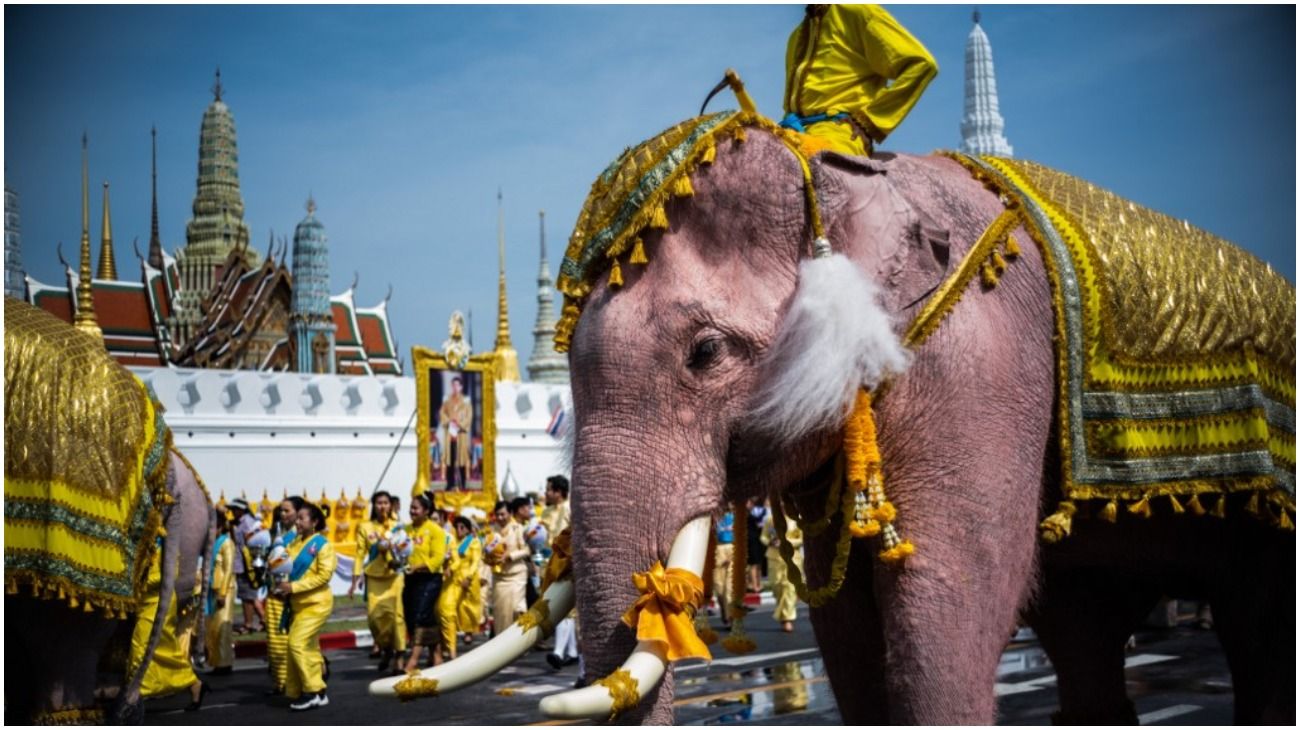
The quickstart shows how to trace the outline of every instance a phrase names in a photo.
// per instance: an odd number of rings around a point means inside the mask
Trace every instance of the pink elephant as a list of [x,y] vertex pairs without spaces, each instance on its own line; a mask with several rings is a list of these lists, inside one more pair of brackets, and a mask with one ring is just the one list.
[[[881,154],[869,159],[822,152],[808,158],[827,238],[855,266],[866,291],[822,291],[825,308],[866,301],[856,318],[885,322],[870,353],[856,349],[872,338],[813,341],[784,331],[813,243],[802,169],[788,142],[768,128],[750,126],[742,142],[722,137],[658,211],[642,216],[631,261],[618,249],[582,258],[585,241],[577,233],[561,273],[570,276],[568,320],[574,403],[573,518],[574,580],[588,674],[597,679],[617,669],[637,642],[621,616],[639,597],[631,577],[669,559],[679,529],[745,498],[786,495],[803,516],[822,515],[847,410],[858,385],[879,386],[874,411],[890,502],[897,507],[897,529],[918,548],[902,566],[884,565],[871,541],[853,540],[843,587],[810,614],[843,719],[848,724],[991,724],[995,719],[994,684],[999,657],[1021,615],[1038,633],[1057,671],[1063,723],[1137,723],[1122,675],[1124,641],[1161,595],[1209,599],[1233,675],[1237,722],[1294,723],[1295,534],[1241,515],[1246,494],[1230,496],[1225,519],[1183,517],[1132,499],[1150,518],[1055,518],[1060,542],[1040,542],[1040,525],[1063,501],[1055,300],[1043,253],[1019,222],[1009,232],[1021,244],[1011,265],[1002,259],[984,287],[974,280],[929,338],[905,353],[896,350],[908,324],[1005,209],[1004,200],[952,157]],[[621,719],[649,723],[672,722],[673,677],[671,670]],[[808,584],[825,584],[835,554],[838,523],[806,541]],[[1283,300],[1258,306],[1288,312],[1290,367],[1294,369],[1294,286],[1272,284]],[[605,220],[638,215],[634,204],[585,212],[579,230],[586,236]],[[592,197],[617,186],[642,150],[632,150],[598,179]],[[1294,511],[1294,468],[1290,465],[1290,503],[1277,491],[1274,520],[1287,526]],[[846,370],[872,380],[842,382]],[[810,311],[805,318],[845,316]],[[1294,444],[1293,394],[1289,437]]]

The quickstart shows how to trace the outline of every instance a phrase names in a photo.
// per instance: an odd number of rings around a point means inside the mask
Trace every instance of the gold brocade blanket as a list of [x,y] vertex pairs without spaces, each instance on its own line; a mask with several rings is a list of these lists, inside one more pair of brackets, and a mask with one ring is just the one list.
[[5,300],[5,406],[4,563],[6,594],[29,590],[36,596],[67,601],[70,607],[122,617],[135,610],[161,524],[161,507],[167,499],[166,482],[170,433],[145,384],[110,358],[101,341],[36,308],[6,296]]
[[1173,511],[1202,510],[1200,499],[1214,498],[1220,511],[1224,494],[1253,491],[1250,507],[1261,513],[1260,496],[1278,512],[1270,516],[1289,527],[1295,504],[1295,288],[1262,262],[1228,242],[1178,220],[1136,205],[1085,182],[1028,161],[950,154],[1019,210],[1023,222],[1042,250],[1052,286],[1056,316],[1060,429],[1064,499],[1127,501],[1131,511],[1149,514],[1148,499],[1168,495]]

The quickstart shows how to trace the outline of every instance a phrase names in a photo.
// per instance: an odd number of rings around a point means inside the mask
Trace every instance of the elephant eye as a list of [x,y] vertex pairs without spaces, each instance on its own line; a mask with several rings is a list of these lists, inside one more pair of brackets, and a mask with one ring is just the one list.
[[706,370],[716,365],[721,359],[725,345],[724,338],[714,335],[695,341],[686,363],[688,368],[698,371]]

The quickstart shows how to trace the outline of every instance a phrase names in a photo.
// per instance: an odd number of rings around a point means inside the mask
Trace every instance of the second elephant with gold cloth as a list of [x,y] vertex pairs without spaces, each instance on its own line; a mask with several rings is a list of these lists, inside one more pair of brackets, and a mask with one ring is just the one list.
[[320,631],[332,612],[333,602],[330,580],[337,566],[337,556],[325,533],[327,526],[325,515],[321,508],[309,502],[305,502],[298,512],[297,531],[298,537],[289,548],[292,564],[289,580],[279,583],[275,589],[276,594],[289,599],[285,616],[281,620],[281,627],[288,623],[288,668],[284,694],[297,701],[290,705],[291,710],[300,711],[328,705],[323,674],[324,662],[319,643]]
[[453,659],[457,657],[457,631],[472,635],[477,632],[482,618],[483,604],[480,581],[480,572],[482,560],[482,545],[474,533],[473,523],[466,516],[457,516],[453,522],[458,541],[448,558],[450,568],[448,578],[444,584],[438,607],[443,644]]
[[[776,602],[774,613],[775,620],[782,623],[783,630],[788,633],[793,631],[793,622],[797,617],[797,595],[796,588],[790,580],[786,565],[779,552],[780,540],[775,527],[772,513],[769,509],[762,526],[761,539],[766,548],[766,555],[770,585]],[[792,520],[788,525],[784,538],[794,549],[794,564],[802,571],[802,532]]]
[[391,495],[380,490],[371,497],[371,518],[359,526],[356,533],[355,563],[349,596],[355,591],[360,580],[364,578],[368,623],[375,645],[381,652],[380,673],[387,671],[394,657],[406,651],[406,641],[402,599],[405,578],[393,567],[389,545],[390,533],[397,521],[391,510]]
[[929,51],[885,10],[876,5],[808,5],[803,23],[791,34],[787,47],[783,126],[823,139],[837,152],[866,156],[904,120],[939,69]]

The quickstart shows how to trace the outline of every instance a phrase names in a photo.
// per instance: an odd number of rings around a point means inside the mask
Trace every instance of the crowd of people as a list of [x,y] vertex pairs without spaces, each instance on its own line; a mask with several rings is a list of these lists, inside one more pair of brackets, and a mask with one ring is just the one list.
[[[412,496],[403,521],[399,496],[377,490],[370,499],[368,518],[357,525],[348,598],[363,595],[377,676],[412,672],[450,660],[482,638],[507,630],[536,600],[553,539],[570,526],[569,480],[558,474],[547,479],[543,504],[528,496],[497,502],[491,517],[472,507],[457,511],[438,508],[434,493]],[[335,597],[330,585],[341,560],[328,530],[329,506],[291,495],[278,503],[268,529],[243,498],[218,508],[210,585],[200,602],[202,621],[180,619],[174,602],[142,689],[145,698],[189,690],[191,711],[201,707],[209,686],[194,671],[206,665],[211,676],[233,671],[235,635],[266,631],[267,694],[287,696],[292,711],[303,711],[328,706],[329,665],[320,648],[320,633],[333,612]],[[732,569],[746,570],[746,591],[762,591],[764,571],[776,600],[775,619],[789,632],[796,617],[796,592],[788,580],[771,514],[764,504],[750,502],[747,516],[747,566],[733,566],[736,513],[724,513],[715,524],[711,589],[724,627],[742,602],[733,597]],[[578,625],[573,614],[556,624],[552,646],[541,645],[553,670],[579,663],[578,687],[587,683],[577,645]],[[135,630],[133,653],[142,658],[152,627],[153,611],[145,605]],[[161,572],[156,560],[150,582],[155,608]],[[784,536],[798,551],[802,536],[793,527]]]

